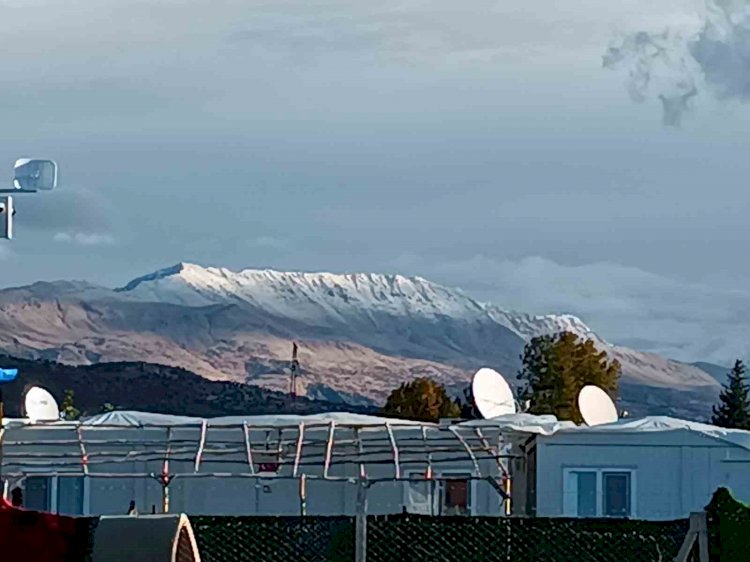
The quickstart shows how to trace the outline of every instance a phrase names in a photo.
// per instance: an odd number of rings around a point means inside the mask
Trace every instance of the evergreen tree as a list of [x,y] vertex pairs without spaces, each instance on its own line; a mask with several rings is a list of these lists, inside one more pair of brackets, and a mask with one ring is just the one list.
[[613,395],[617,393],[620,364],[615,360],[609,361],[606,352],[597,349],[593,340],[581,340],[575,333],[563,332],[558,334],[535,337],[525,346],[522,361],[523,365],[518,377],[525,384],[520,399],[530,402],[529,412],[535,414],[551,414],[562,420],[569,420],[579,424],[583,422],[577,403],[577,395],[585,385],[596,385]]
[[470,383],[463,391],[463,398],[457,397],[455,401],[460,411],[460,418],[467,420],[482,419],[482,417],[475,405],[473,394],[472,386]]
[[457,418],[460,414],[460,409],[456,402],[450,398],[443,386],[430,378],[419,378],[403,384],[391,392],[383,409],[383,413],[390,416],[421,421],[437,422],[441,418]]
[[71,389],[64,390],[64,397],[63,402],[61,408],[61,412],[65,420],[75,420],[79,419],[81,412],[75,407],[74,402],[74,393]]
[[712,424],[722,427],[750,430],[750,405],[749,388],[745,376],[746,368],[741,360],[736,360],[734,366],[730,372],[727,380],[719,397],[719,405],[713,407]]

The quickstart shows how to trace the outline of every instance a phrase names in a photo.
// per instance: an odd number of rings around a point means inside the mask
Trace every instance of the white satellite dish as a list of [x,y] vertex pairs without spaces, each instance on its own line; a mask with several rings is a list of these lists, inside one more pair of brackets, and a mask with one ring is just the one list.
[[26,415],[32,423],[43,421],[54,421],[58,420],[60,416],[59,407],[53,396],[47,390],[36,386],[29,389],[25,396],[25,407]]
[[582,388],[578,395],[578,407],[585,422],[588,426],[592,426],[616,422],[618,419],[618,415],[616,407],[609,395],[603,390],[597,386],[593,385],[587,385]]
[[482,368],[475,373],[472,383],[472,391],[475,404],[481,415],[486,419],[494,418],[503,415],[512,414],[516,413],[516,403],[511,389],[509,385],[502,375],[492,369],[486,368]]

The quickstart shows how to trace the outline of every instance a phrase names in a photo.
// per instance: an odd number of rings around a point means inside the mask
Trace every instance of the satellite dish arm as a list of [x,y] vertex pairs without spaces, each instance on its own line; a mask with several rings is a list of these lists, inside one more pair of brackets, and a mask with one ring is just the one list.
[[2,223],[2,228],[0,228],[0,238],[11,240],[13,237],[13,218],[15,214],[15,211],[13,203],[13,198],[10,196],[0,199],[0,223]]

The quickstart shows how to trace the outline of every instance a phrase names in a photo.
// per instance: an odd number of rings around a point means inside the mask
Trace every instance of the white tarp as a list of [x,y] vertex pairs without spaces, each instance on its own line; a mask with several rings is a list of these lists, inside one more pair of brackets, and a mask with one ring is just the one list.
[[[336,424],[354,426],[383,426],[386,422],[396,425],[430,426],[434,424],[382,417],[340,412],[306,415],[273,415],[231,416],[206,418],[212,427],[229,426],[241,426],[244,422],[251,426],[296,426],[303,422],[307,425],[316,423],[325,424],[332,422]],[[204,419],[199,417],[179,416],[132,411],[114,411],[83,419],[81,425],[89,426],[113,426],[130,427],[155,426],[200,426]]]
[[595,432],[605,432],[609,433],[616,432],[634,433],[647,432],[661,432],[683,430],[694,432],[716,439],[731,443],[746,449],[750,450],[750,431],[723,428],[707,424],[663,416],[651,416],[629,420],[620,420],[614,423],[590,427],[584,426],[580,427],[568,428],[564,431]]
[[613,423],[590,427],[585,425],[580,426],[568,421],[559,421],[553,415],[538,416],[527,414],[512,414],[491,419],[475,420],[460,423],[460,427],[475,427],[495,429],[507,437],[542,435],[548,436],[560,432],[591,432],[602,433],[623,432],[628,433],[651,432],[663,432],[681,430],[694,432],[750,450],[750,431],[723,428],[707,424],[663,416],[652,416],[634,419],[623,419]]
[[558,421],[554,415],[535,415],[523,413],[516,413],[497,417],[489,419],[473,420],[460,423],[459,427],[474,427],[491,429],[495,429],[504,434],[530,434],[551,435],[563,429],[578,428],[574,423],[566,421]]

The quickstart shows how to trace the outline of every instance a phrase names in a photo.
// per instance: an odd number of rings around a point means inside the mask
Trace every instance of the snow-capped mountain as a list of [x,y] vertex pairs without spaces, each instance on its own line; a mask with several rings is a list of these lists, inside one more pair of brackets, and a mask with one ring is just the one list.
[[471,298],[458,289],[450,289],[417,277],[377,274],[287,273],[270,270],[249,269],[234,273],[226,268],[205,268],[192,264],[182,263],[133,280],[115,291],[130,298],[188,306],[205,306],[240,302],[298,320],[316,319],[323,315],[343,318],[379,311],[401,316],[448,317],[456,319],[473,319],[483,315],[528,341],[535,336],[568,331],[604,344],[603,340],[580,319],[571,315],[531,315],[503,310],[491,304],[483,304]]
[[623,364],[623,382],[655,388],[716,391],[717,381],[699,368],[606,343],[581,320],[569,315],[532,316],[508,311],[475,300],[459,290],[444,287],[418,277],[376,274],[291,273],[250,269],[238,272],[189,264],[179,264],[136,279],[117,290],[72,283],[48,283],[0,291],[0,350],[27,356],[47,357],[71,363],[89,363],[118,360],[140,360],[179,366],[211,378],[244,381],[284,390],[288,382],[283,370],[289,359],[291,340],[299,341],[303,374],[299,390],[311,396],[381,402],[389,390],[408,378],[428,374],[456,391],[467,384],[474,369],[489,364],[511,378],[518,369],[524,343],[534,336],[567,330],[592,339]]

